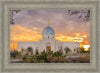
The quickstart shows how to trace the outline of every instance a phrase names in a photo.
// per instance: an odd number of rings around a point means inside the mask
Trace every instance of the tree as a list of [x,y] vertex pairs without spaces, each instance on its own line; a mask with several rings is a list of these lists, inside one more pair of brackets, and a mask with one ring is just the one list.
[[83,47],[80,47],[79,49],[80,53],[84,53],[85,51]]
[[33,54],[33,50],[32,47],[28,47],[27,49],[29,53],[30,51],[32,55]]
[[70,16],[79,14],[78,18],[79,16],[79,20],[81,18],[83,18],[83,21],[89,21],[90,19],[90,10],[68,10],[68,13]]
[[18,51],[16,50],[14,51],[15,55],[18,55]]
[[11,10],[10,13],[10,24],[14,24],[14,21],[13,16],[22,10]]
[[70,52],[70,48],[69,47],[65,47],[65,49],[64,49],[67,55],[68,52]]
[[10,55],[14,58],[16,58],[16,55],[18,55],[18,51],[16,50],[12,51],[10,51]]

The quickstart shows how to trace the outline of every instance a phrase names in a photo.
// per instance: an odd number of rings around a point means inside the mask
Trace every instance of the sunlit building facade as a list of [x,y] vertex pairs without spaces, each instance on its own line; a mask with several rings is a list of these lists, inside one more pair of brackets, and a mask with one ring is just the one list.
[[67,53],[65,52],[65,48],[69,48],[71,51],[71,53],[75,53],[78,51],[76,49],[80,48],[79,47],[79,43],[77,42],[63,42],[55,39],[55,32],[53,28],[49,25],[43,29],[42,35],[42,39],[37,42],[32,41],[34,42],[29,41],[31,42],[24,41],[26,42],[18,42],[18,51],[27,50],[28,47],[31,47],[33,50],[33,54],[36,54],[38,51],[39,55],[44,49],[47,53],[49,50],[54,52],[59,51],[63,53],[63,54]]

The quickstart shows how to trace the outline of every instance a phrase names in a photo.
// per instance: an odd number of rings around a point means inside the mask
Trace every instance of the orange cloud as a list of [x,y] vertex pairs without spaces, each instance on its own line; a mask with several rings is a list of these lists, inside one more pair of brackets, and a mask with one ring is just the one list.
[[36,30],[35,26],[33,29],[29,29],[21,26],[19,25],[14,25],[16,26],[11,26],[10,30],[11,29],[10,35],[11,35],[10,39],[14,41],[39,41],[37,40],[41,38],[41,36],[37,31],[33,30],[35,28]]
[[78,42],[82,44],[90,44],[90,42],[85,40],[86,37],[87,39],[87,35],[86,34],[76,33],[72,34],[74,35],[69,36],[61,34],[56,33],[58,34],[56,34],[56,39],[62,41],[77,42]]
[[41,39],[41,35],[36,31],[37,29],[35,26],[33,29],[29,29],[25,27],[23,27],[19,25],[13,25],[15,26],[10,26],[10,41],[15,41],[16,43],[11,42],[11,45],[10,46],[11,50],[15,48],[16,49],[18,48],[13,46],[17,46],[17,43],[20,41],[39,41],[37,40]]

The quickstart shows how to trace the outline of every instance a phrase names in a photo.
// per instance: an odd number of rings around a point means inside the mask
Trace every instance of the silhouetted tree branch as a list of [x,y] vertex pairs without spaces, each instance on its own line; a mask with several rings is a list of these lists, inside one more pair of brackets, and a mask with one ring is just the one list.
[[80,15],[78,17],[80,18],[78,19],[83,18],[83,21],[89,21],[90,19],[90,10],[68,10],[69,17],[70,16],[78,14]]
[[10,13],[10,24],[14,24],[14,21],[13,16],[17,14],[17,13],[21,11],[22,10],[11,10]]

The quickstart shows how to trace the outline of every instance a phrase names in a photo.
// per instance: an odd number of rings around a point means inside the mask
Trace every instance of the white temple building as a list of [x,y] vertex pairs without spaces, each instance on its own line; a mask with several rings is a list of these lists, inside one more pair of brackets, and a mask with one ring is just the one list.
[[37,42],[32,41],[34,42],[29,41],[31,42],[24,41],[26,42],[18,42],[18,51],[22,51],[22,49],[25,50],[29,47],[31,47],[33,50],[33,54],[36,54],[38,51],[39,55],[44,49],[46,52],[49,50],[54,52],[59,51],[61,51],[64,55],[65,53],[65,49],[66,47],[70,48],[70,49],[72,53],[76,53],[78,51],[75,49],[79,48],[79,43],[77,42],[66,42],[60,41],[55,39],[55,32],[53,28],[49,25],[43,29],[42,35],[42,39]]

